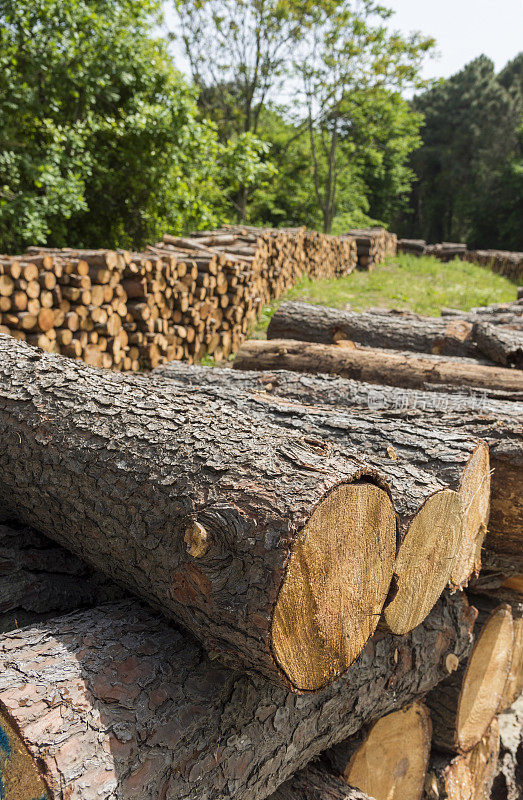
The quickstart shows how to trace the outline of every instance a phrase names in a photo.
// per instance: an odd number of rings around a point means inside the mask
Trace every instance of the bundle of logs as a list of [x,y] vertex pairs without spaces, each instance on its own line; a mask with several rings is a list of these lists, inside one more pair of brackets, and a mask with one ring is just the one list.
[[[521,404],[493,399],[491,414],[469,415],[451,411],[397,410],[396,388],[384,389],[384,406],[369,408],[361,399],[370,387],[333,377],[204,368],[173,362],[145,375],[104,370],[40,350],[0,333],[0,424],[3,459],[0,494],[0,797],[7,800],[334,800],[487,800],[492,795],[517,800],[521,790],[520,701],[523,684],[523,643],[521,490],[513,455],[521,452]],[[489,527],[491,455],[507,468],[496,498],[499,522]]]
[[457,258],[473,263],[488,267],[493,271],[509,278],[514,281],[523,282],[523,253],[517,252],[494,250],[469,250],[466,244],[445,242],[439,244],[429,245],[423,240],[400,239],[397,243],[397,252],[415,255],[431,255],[443,261],[450,261]]
[[357,251],[358,267],[361,269],[371,270],[375,264],[383,262],[387,256],[396,254],[397,248],[397,239],[396,235],[389,232],[384,228],[380,227],[365,229],[350,229],[342,238],[350,237],[355,239],[357,246]]
[[218,361],[236,352],[261,310],[262,306],[288,289],[305,274],[315,278],[349,274],[356,266],[356,242],[354,238],[327,236],[302,230],[266,230],[230,227],[225,230],[195,234],[184,239],[167,235],[144,253],[31,248],[21,256],[0,257],[0,330],[47,351],[79,358],[92,365],[123,371],[135,371],[152,368],[167,360],[182,359],[190,363],[208,353]]

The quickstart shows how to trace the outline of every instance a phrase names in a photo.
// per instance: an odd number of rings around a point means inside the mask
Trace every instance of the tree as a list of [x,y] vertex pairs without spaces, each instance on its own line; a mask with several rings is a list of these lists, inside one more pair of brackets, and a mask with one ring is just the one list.
[[423,58],[433,45],[433,40],[414,34],[406,38],[397,33],[390,33],[383,23],[392,13],[370,0],[362,0],[357,5],[347,0],[340,0],[334,9],[317,8],[315,23],[299,48],[295,62],[295,68],[301,79],[301,101],[305,104],[313,165],[315,195],[323,215],[323,229],[329,233],[336,213],[339,185],[351,167],[351,158],[354,154],[354,144],[351,140],[351,131],[361,116],[365,116],[376,92],[393,92],[409,86],[422,84],[419,73]]
[[174,231],[218,223],[231,213],[222,175],[231,176],[230,157],[234,152],[246,169],[246,182],[263,166],[260,145],[248,137],[239,138],[232,144],[218,141],[215,126],[198,119],[196,96],[173,66],[166,43],[151,34],[159,13],[159,0],[0,0],[0,249],[13,250],[29,243],[70,244],[90,246],[139,246],[167,228]]

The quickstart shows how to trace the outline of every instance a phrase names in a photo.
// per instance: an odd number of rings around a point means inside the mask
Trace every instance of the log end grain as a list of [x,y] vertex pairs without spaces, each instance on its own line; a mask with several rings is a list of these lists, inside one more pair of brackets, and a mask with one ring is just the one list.
[[396,519],[391,501],[383,490],[370,484],[339,485],[316,507],[293,547],[274,611],[272,625],[272,648],[277,662],[295,688],[305,691],[318,690],[342,674],[355,660],[376,628],[391,582],[394,564],[396,535]]
[[32,756],[27,749],[20,735],[9,721],[0,708],[0,797],[4,800],[50,800],[48,789]]
[[430,715],[426,707],[417,701],[408,707],[383,717],[372,726],[367,737],[352,756],[342,775],[347,783],[358,788],[378,800],[389,798],[403,798],[407,800],[419,800],[423,793],[431,743],[431,728]]
[[481,566],[481,550],[487,530],[490,506],[490,469],[489,450],[487,445],[481,441],[466,466],[461,480],[459,492],[462,498],[464,517],[462,544],[455,561],[451,576],[451,584],[456,588],[461,588],[467,584],[469,579],[473,573],[479,573]]
[[450,579],[452,567],[461,543],[463,526],[462,500],[457,492],[447,489],[436,493],[427,500],[412,521],[398,551],[395,569],[397,576],[398,591],[386,608],[383,615],[385,625],[392,633],[405,634],[419,625],[434,606]]

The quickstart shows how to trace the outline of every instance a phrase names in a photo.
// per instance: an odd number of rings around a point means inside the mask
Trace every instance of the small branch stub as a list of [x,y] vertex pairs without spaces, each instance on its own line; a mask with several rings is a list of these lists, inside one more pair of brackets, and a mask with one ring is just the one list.
[[187,551],[189,555],[195,558],[201,558],[207,553],[211,545],[211,539],[205,528],[198,522],[195,521],[186,529],[184,540],[187,547]]

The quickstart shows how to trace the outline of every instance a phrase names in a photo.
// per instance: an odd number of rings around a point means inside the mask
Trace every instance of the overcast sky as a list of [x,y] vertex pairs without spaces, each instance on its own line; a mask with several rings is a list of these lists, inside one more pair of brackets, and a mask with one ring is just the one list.
[[418,30],[436,39],[439,57],[428,62],[424,72],[425,77],[447,77],[458,71],[467,63],[483,53],[492,59],[498,71],[523,48],[523,0],[382,0],[382,4],[396,11],[391,21],[391,26],[404,32]]

